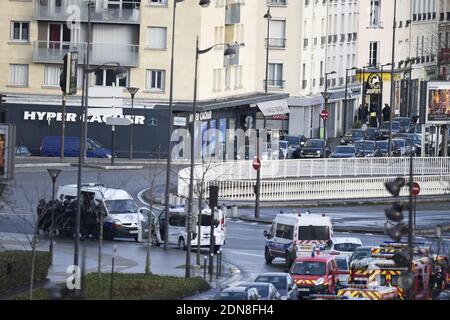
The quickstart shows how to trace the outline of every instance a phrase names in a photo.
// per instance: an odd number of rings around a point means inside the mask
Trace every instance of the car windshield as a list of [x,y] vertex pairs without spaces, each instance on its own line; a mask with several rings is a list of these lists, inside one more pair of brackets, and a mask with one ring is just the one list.
[[377,147],[382,150],[388,150],[388,142],[384,141],[380,141],[382,142],[376,142]]
[[267,297],[269,294],[269,286],[267,285],[251,285],[250,288],[254,288],[257,289],[257,290],[261,296],[262,297]]
[[325,275],[326,271],[326,265],[324,262],[308,261],[301,261],[295,263],[292,269],[292,274],[297,275]]
[[353,131],[352,132],[352,137],[362,137],[364,136],[364,132],[361,130],[355,130]]
[[374,148],[374,144],[369,142],[357,142],[356,141],[355,146],[358,151],[372,151]]
[[356,249],[353,254],[352,257],[352,261],[354,260],[358,260],[363,258],[368,257],[371,255],[371,249],[369,248],[366,248],[362,249]]
[[337,263],[338,270],[343,271],[347,271],[349,270],[349,266],[347,260],[345,259],[336,259],[336,263]]
[[[392,124],[392,129],[395,130],[400,130],[401,127],[400,122],[397,122],[393,121]],[[389,129],[389,126],[388,127]]]
[[305,144],[304,146],[308,148],[322,148],[324,143],[323,144],[323,140],[308,140]]
[[291,136],[287,136],[283,138],[285,139],[284,140],[290,145],[299,145],[300,143],[300,139],[299,137]]
[[338,251],[352,252],[361,245],[353,243],[339,243],[334,245],[334,249]]
[[355,153],[355,149],[354,147],[338,146],[337,146],[335,150],[335,153],[348,153],[350,154]]
[[406,141],[402,139],[403,140],[393,140],[393,141],[397,146],[401,147],[405,147],[406,143]]
[[107,200],[105,201],[107,209],[110,214],[131,213],[136,213],[137,211],[137,207],[134,200],[132,199],[122,199],[120,200]]
[[330,232],[328,226],[300,226],[298,230],[298,240],[329,240],[329,236]]
[[94,147],[98,149],[99,148],[103,148],[102,144],[95,140],[91,139],[89,139],[90,144]]
[[[202,214],[201,217],[201,225],[204,226],[210,226],[211,224],[211,215],[209,214]],[[214,224],[216,228],[219,224],[219,220],[217,218],[214,220]]]
[[286,141],[279,141],[279,147],[283,149],[287,149],[288,147],[288,142]]
[[245,292],[220,292],[215,295],[214,300],[247,300],[247,293]]
[[264,282],[271,283],[279,290],[286,290],[287,288],[287,282],[286,277],[282,276],[272,276],[260,275],[262,276],[258,276],[255,281],[258,282]]

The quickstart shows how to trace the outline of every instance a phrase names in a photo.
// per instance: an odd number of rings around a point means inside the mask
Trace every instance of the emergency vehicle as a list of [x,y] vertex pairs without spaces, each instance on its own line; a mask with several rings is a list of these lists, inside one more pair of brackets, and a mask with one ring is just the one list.
[[337,296],[341,297],[358,298],[369,300],[399,300],[399,295],[398,291],[395,287],[391,287],[372,285],[351,285],[341,289],[337,292]]
[[324,215],[313,214],[287,213],[286,214],[280,213],[275,218],[272,224],[270,231],[264,230],[264,236],[266,237],[265,254],[266,263],[271,264],[276,257],[284,258],[289,267],[298,256],[306,255],[310,255],[313,249],[327,249],[331,244],[331,240],[333,236],[333,228],[331,218]]
[[297,285],[299,297],[304,297],[313,294],[336,294],[339,284],[339,273],[336,261],[334,256],[312,251],[311,256],[302,256],[295,259],[291,267],[289,272]]
[[[372,256],[360,260],[352,264],[350,271],[349,284],[358,284],[371,286],[375,285],[379,286],[394,287],[397,289],[400,298],[403,299],[406,297],[406,292],[399,285],[399,280],[403,273],[408,271],[408,267],[398,267],[392,258],[396,252],[399,252],[407,248],[407,244],[401,243],[391,243],[381,245],[380,248],[376,248],[372,250]],[[413,299],[432,299],[432,292],[430,288],[430,281],[433,270],[433,261],[425,254],[429,252],[429,248],[414,247],[413,272],[414,279],[412,287]]]

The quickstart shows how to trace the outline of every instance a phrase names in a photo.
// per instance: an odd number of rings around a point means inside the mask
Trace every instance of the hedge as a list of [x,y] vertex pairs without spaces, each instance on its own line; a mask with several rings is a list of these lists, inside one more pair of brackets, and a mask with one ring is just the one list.
[[[30,284],[32,252],[30,251],[4,251],[0,253],[0,294],[15,288],[26,286]],[[50,257],[49,252],[35,251],[35,264],[34,281],[41,281],[46,279],[50,263]]]

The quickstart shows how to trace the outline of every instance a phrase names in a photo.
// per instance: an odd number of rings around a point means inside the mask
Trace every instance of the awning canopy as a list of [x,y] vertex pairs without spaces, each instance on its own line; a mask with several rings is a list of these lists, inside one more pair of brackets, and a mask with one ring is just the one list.
[[271,116],[284,114],[288,114],[289,112],[289,108],[287,103],[287,99],[282,99],[280,100],[275,100],[264,102],[257,103],[257,105],[260,110],[263,114],[265,116]]

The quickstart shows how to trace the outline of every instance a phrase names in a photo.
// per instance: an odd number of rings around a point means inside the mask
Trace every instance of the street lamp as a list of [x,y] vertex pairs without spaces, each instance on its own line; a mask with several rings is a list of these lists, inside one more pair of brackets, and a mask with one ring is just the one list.
[[54,240],[53,242],[54,234],[54,218],[55,198],[55,187],[56,181],[61,171],[60,169],[47,169],[48,172],[52,180],[52,207],[51,216],[50,237],[50,246],[49,244],[50,261],[51,265],[53,262],[53,252]]
[[195,64],[194,79],[194,84],[193,107],[192,112],[193,116],[190,129],[191,138],[190,145],[190,157],[191,155],[190,164],[189,201],[189,206],[187,228],[187,235],[186,258],[186,268],[185,277],[188,278],[190,277],[191,237],[191,222],[193,211],[194,182],[194,164],[195,160],[194,149],[195,140],[194,136],[195,130],[195,125],[197,109],[197,85],[198,63],[199,55],[204,54],[208,52],[214,48],[218,46],[226,46],[226,49],[224,51],[224,56],[227,56],[236,54],[236,51],[230,44],[224,43],[217,44],[205,49],[199,49],[199,38],[197,35],[196,44]]
[[395,109],[394,102],[394,96],[395,84],[394,80],[395,60],[395,53],[396,37],[397,19],[396,21],[397,4],[397,0],[394,0],[394,4],[393,27],[392,46],[391,69],[391,84],[390,101],[390,105],[389,128],[389,136],[388,153],[389,157],[391,156],[391,152],[392,132],[392,128],[393,110]]
[[[330,71],[332,72],[325,73],[325,87],[324,92],[321,92],[322,95],[324,99],[324,109],[327,110],[328,101],[331,97],[332,93],[328,92],[328,86],[327,79],[328,75],[336,74],[336,71]],[[326,120],[324,117],[323,121],[324,131],[324,137],[323,154],[323,158],[325,158],[326,157],[325,152],[327,137],[326,124]]]
[[134,114],[134,98],[136,93],[138,92],[139,88],[133,87],[128,87],[127,89],[131,96],[131,110],[132,122],[130,126],[130,136],[129,155],[129,159],[132,160],[133,158],[133,128],[135,119]]
[[345,86],[345,90],[344,109],[344,125],[343,123],[344,135],[347,131],[347,113],[348,95],[348,71],[355,71],[359,69],[355,67],[351,67],[353,68],[348,68],[346,69]]
[[[80,233],[81,205],[81,200],[80,202],[81,194],[82,166],[84,156],[86,149],[85,147],[86,137],[88,110],[87,99],[86,97],[88,93],[85,87],[83,85],[82,96],[82,112],[81,117],[82,125],[80,125],[80,139],[79,154],[78,165],[77,188],[77,209],[75,231],[74,258],[74,265],[78,266],[79,259]],[[121,64],[117,62],[109,62],[93,68],[88,68],[85,57],[83,68],[83,83],[85,86],[88,84],[86,79],[90,77],[86,75],[94,72],[107,65],[117,65],[113,73],[116,78],[122,78],[127,75],[127,70],[119,65]],[[114,153],[110,156],[114,158]]]
[[[169,106],[169,113],[168,136],[168,148],[166,177],[165,200],[165,212],[164,237],[164,250],[168,249],[169,214],[170,206],[169,202],[170,182],[171,165],[172,161],[171,148],[171,138],[173,127],[173,89],[174,67],[174,59],[175,37],[175,33],[176,11],[177,3],[185,1],[183,0],[174,0],[173,3],[172,33],[171,44],[171,62],[170,73]],[[210,0],[200,0],[199,5],[204,8],[208,7],[210,3]]]

